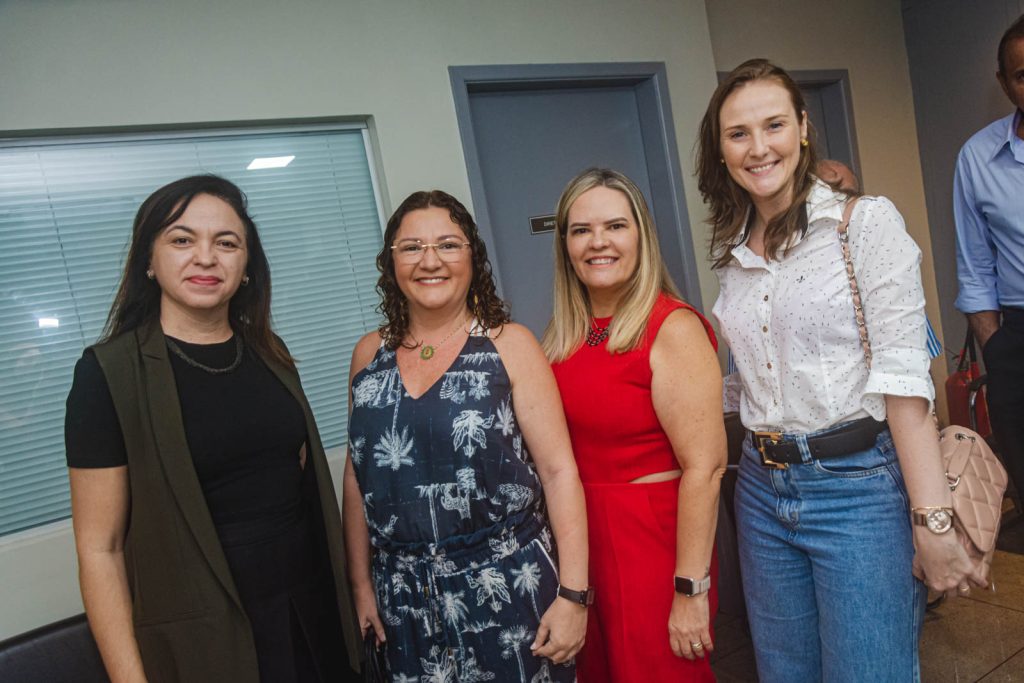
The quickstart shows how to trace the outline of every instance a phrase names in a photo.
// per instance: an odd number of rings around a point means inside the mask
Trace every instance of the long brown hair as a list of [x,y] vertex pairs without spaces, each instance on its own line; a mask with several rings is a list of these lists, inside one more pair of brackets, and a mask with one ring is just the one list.
[[179,179],[156,190],[141,204],[134,221],[131,243],[119,287],[109,314],[100,342],[109,340],[159,318],[161,291],[159,284],[147,277],[154,241],[165,228],[178,220],[196,196],[202,194],[215,197],[230,205],[244,225],[248,258],[246,272],[249,278],[248,284],[239,288],[229,303],[229,321],[232,328],[252,350],[263,357],[272,359],[289,367],[294,367],[294,360],[271,328],[271,280],[269,266],[255,224],[247,211],[247,200],[243,192],[230,181],[215,175],[198,175]]
[[389,219],[384,233],[383,246],[376,260],[380,276],[376,287],[381,299],[378,309],[386,319],[379,332],[386,347],[393,350],[402,344],[409,327],[408,301],[396,281],[392,245],[404,217],[412,211],[434,207],[446,210],[452,221],[460,227],[470,245],[472,264],[472,276],[466,302],[468,308],[481,328],[487,330],[499,328],[511,320],[507,304],[497,296],[492,273],[485,246],[472,217],[464,205],[451,195],[440,190],[414,192],[403,201]]
[[629,178],[619,172],[604,168],[589,168],[573,178],[562,192],[557,207],[554,246],[554,289],[553,314],[542,340],[543,348],[550,362],[558,362],[567,358],[580,347],[590,327],[592,314],[588,293],[572,266],[567,250],[568,215],[572,206],[581,195],[596,187],[606,187],[621,192],[629,202],[638,231],[638,263],[615,310],[609,333],[607,348],[610,353],[621,353],[634,349],[642,342],[648,319],[659,294],[663,293],[681,299],[662,259],[653,221],[642,192]]
[[[745,230],[752,202],[748,193],[733,180],[722,160],[720,113],[725,100],[735,91],[754,81],[770,80],[779,84],[788,92],[798,119],[806,117],[806,103],[797,85],[786,71],[766,59],[757,58],[746,61],[734,69],[719,85],[712,96],[700,126],[697,156],[698,187],[710,210],[708,222],[714,229],[709,249],[714,268],[724,267],[732,260],[731,249],[740,239]],[[806,230],[807,218],[804,204],[814,184],[814,172],[817,161],[814,143],[814,131],[808,119],[807,124],[809,145],[802,146],[799,160],[794,174],[793,199],[787,210],[769,220],[765,231],[764,242],[766,259],[776,258],[795,233]]]

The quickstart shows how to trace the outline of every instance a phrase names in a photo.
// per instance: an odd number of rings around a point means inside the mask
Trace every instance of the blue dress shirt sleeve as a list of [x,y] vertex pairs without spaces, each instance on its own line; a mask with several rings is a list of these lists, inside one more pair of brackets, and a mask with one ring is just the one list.
[[978,209],[975,196],[975,189],[968,149],[964,148],[958,156],[954,178],[953,206],[956,230],[957,268],[959,291],[955,304],[956,308],[966,314],[989,310],[999,310],[995,250],[986,218]]

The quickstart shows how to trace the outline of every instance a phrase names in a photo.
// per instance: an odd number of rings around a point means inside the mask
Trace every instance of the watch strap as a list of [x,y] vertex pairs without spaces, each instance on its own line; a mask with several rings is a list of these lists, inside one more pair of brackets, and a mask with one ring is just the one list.
[[674,581],[675,591],[688,597],[692,597],[709,591],[711,583],[710,573],[699,579],[694,579],[689,577],[675,576]]
[[595,597],[595,591],[593,587],[589,587],[582,591],[576,591],[559,584],[557,595],[572,602],[587,607],[593,604]]
[[922,526],[931,529],[928,525],[928,514],[935,510],[940,510],[946,513],[952,522],[955,515],[954,509],[950,507],[940,506],[928,506],[926,507],[920,507],[912,508],[911,513],[912,519],[912,523],[917,526]]

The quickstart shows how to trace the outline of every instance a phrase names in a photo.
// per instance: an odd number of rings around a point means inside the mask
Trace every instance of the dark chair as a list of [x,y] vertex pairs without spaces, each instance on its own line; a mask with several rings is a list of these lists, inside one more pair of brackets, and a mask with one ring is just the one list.
[[0,642],[0,681],[12,683],[110,683],[84,614],[80,614]]

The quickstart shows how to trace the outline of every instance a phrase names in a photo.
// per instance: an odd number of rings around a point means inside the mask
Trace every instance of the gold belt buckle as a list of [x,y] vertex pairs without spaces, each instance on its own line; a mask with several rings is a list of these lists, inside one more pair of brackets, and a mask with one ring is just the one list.
[[786,463],[781,463],[771,460],[766,453],[765,448],[766,445],[775,445],[781,443],[782,436],[782,432],[776,431],[762,431],[760,432],[753,432],[754,445],[760,454],[763,466],[781,470],[788,469],[789,465]]

